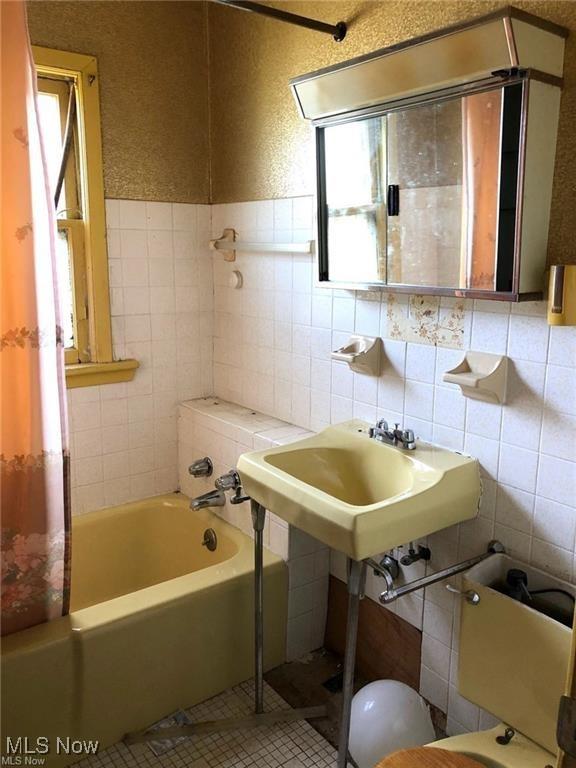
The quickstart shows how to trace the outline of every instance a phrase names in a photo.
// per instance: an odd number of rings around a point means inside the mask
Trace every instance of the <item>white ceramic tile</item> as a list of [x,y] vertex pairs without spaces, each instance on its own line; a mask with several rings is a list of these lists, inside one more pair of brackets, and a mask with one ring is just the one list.
[[424,607],[423,627],[424,633],[429,635],[434,639],[450,647],[453,617],[451,612],[433,603],[426,601]]
[[561,366],[576,367],[576,327],[564,326],[552,326],[550,329],[550,339],[548,361],[552,364]]
[[454,429],[450,427],[446,427],[436,423],[433,424],[432,441],[436,444],[448,449],[461,452],[464,448],[464,442],[465,434],[463,430]]
[[331,328],[332,318],[332,297],[322,294],[314,294],[312,298],[312,325],[319,328]]
[[547,542],[534,538],[532,543],[531,558],[531,563],[542,570],[546,571],[557,577],[567,581],[573,581],[573,551],[559,547]]
[[359,334],[374,337],[379,336],[380,324],[380,301],[366,301],[361,299],[356,301],[355,322],[355,332]]
[[356,402],[376,406],[378,397],[378,381],[375,377],[364,374],[354,373],[353,376],[353,397]]
[[440,709],[441,711],[446,712],[448,704],[448,685],[447,681],[425,666],[421,666],[420,687],[420,693],[427,701]]
[[137,287],[148,286],[149,282],[148,271],[148,260],[144,258],[126,258],[122,260],[122,285],[126,287]]
[[553,411],[545,407],[542,425],[541,445],[539,450],[543,453],[572,461],[576,461],[576,415],[572,415]]
[[545,390],[545,400],[547,405],[560,412],[576,415],[576,379],[573,369],[554,365],[550,365],[547,370]]
[[541,408],[535,408],[527,407],[521,408],[511,405],[503,408],[502,417],[502,442],[519,447],[537,451],[540,444],[540,436],[542,425],[542,412]]
[[574,508],[538,496],[535,501],[534,514],[533,534],[537,538],[557,546],[573,551],[575,542],[576,528],[576,512]]
[[128,315],[148,315],[150,312],[150,289],[147,287],[126,287],[123,289],[124,305],[124,310],[123,314]]
[[337,330],[352,332],[354,331],[355,315],[355,303],[353,299],[349,298],[341,298],[335,297],[333,301],[333,314],[332,327]]
[[87,458],[101,455],[103,450],[102,431],[99,427],[94,429],[87,429],[74,433],[74,458],[79,459]]
[[438,387],[435,392],[434,409],[434,422],[454,429],[463,430],[466,410],[466,400],[462,396],[460,392],[450,389]]
[[343,397],[352,398],[354,385],[354,377],[353,373],[347,364],[342,362],[333,361],[331,369],[331,389],[333,394]]
[[159,230],[170,230],[173,228],[172,215],[172,206],[170,203],[158,202],[146,202],[146,225],[148,229]]
[[107,228],[116,229],[120,227],[120,215],[119,211],[120,209],[119,200],[111,199],[107,199],[105,202],[106,224]]
[[491,439],[467,433],[465,439],[465,452],[471,455],[478,459],[482,471],[490,477],[496,478],[498,473],[498,460],[500,449],[500,444],[498,440]]
[[479,724],[479,710],[477,706],[460,695],[454,686],[450,686],[449,691],[448,711],[451,717],[452,717],[470,731],[474,731],[478,730]]
[[493,313],[475,312],[474,315],[472,325],[471,348],[475,351],[482,351],[491,352],[497,354],[506,354],[507,349],[509,316],[507,315]]
[[172,258],[174,253],[172,232],[163,230],[152,230],[148,232],[147,242],[148,246],[148,254],[150,258],[158,258],[165,259]]
[[500,483],[498,487],[496,501],[496,512],[495,517],[497,522],[526,533],[531,533],[532,529],[535,498],[532,494]]
[[407,379],[411,379],[418,382],[433,383],[435,377],[436,347],[420,344],[408,343],[406,353],[406,365],[405,374]]
[[172,205],[173,223],[173,230],[182,230],[191,232],[196,229],[198,222],[198,206],[186,204],[177,203]]
[[118,200],[119,214],[119,226],[123,229],[145,229],[146,225],[146,203],[142,201]]
[[[154,259],[149,259],[148,265],[149,269],[149,285],[153,287],[158,287],[173,286],[175,283],[175,268],[173,263],[166,260]],[[183,287],[192,285],[194,274],[194,263],[180,259],[175,262],[179,266],[178,273],[178,284]],[[182,266],[183,262],[185,266]]]
[[405,411],[407,416],[411,416],[425,420],[432,420],[433,410],[434,389],[432,385],[415,381],[407,380],[405,388]]
[[137,258],[145,258],[148,254],[148,249],[146,232],[134,229],[120,229],[120,256],[122,259]]
[[529,561],[531,542],[531,537],[527,534],[516,530],[502,524],[496,523],[494,529],[495,538],[501,542],[504,546],[508,555],[515,559],[525,562]]
[[504,444],[501,446],[498,473],[498,480],[502,483],[533,493],[536,487],[536,481],[538,462],[538,453],[534,451],[530,451],[513,446]]
[[118,258],[109,258],[108,264],[109,270],[109,282],[110,288],[117,288],[122,286],[122,282],[123,278],[122,273],[122,261]]
[[572,507],[576,506],[576,463],[541,455],[538,471],[537,494],[546,498]]
[[547,323],[543,322],[542,318],[518,315],[512,315],[510,319],[508,354],[514,359],[522,359],[541,363],[546,362],[548,350],[548,343],[549,329]]

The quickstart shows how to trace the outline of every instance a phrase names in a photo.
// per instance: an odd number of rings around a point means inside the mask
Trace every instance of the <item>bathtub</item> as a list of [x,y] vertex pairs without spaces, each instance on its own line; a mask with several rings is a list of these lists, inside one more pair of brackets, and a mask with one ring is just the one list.
[[[71,615],[2,638],[2,755],[6,750],[6,738],[28,737],[28,748],[33,750],[39,737],[47,737],[50,748],[46,765],[62,766],[82,758],[81,754],[56,753],[57,739],[98,740],[100,749],[117,741],[128,731],[140,729],[181,707],[191,706],[253,676],[253,545],[251,539],[207,510],[191,512],[188,497],[174,493],[73,518]],[[265,549],[265,667],[270,668],[284,662],[287,609],[287,568],[281,559]],[[213,553],[201,544],[206,528],[214,528],[219,543]]]

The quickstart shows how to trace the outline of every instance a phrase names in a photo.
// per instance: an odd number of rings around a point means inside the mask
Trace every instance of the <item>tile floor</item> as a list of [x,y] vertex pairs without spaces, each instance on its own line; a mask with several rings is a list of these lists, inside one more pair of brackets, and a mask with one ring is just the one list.
[[[334,748],[306,721],[268,727],[211,734],[182,741],[171,750],[157,757],[147,745],[126,746],[120,742],[76,764],[77,768],[305,768],[334,768],[336,756]],[[252,712],[253,698],[253,683],[248,681],[191,708],[187,711],[193,721],[244,716]],[[265,684],[265,711],[287,708],[287,704],[269,685]]]

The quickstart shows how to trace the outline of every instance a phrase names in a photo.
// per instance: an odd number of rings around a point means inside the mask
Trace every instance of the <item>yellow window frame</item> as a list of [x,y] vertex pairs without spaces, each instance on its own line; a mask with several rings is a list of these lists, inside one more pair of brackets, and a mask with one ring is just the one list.
[[73,83],[76,99],[77,129],[77,157],[80,171],[78,177],[82,218],[59,219],[58,228],[66,231],[72,247],[75,338],[78,347],[66,353],[66,379],[68,388],[132,380],[139,363],[134,360],[114,361],[113,357],[106,235],[98,70],[96,57],[37,46],[32,47],[38,77],[64,78]]
[[88,299],[87,294],[86,257],[84,245],[84,221],[76,219],[59,219],[57,223],[59,232],[65,232],[66,234],[71,255],[72,266],[71,270],[73,303],[73,320],[75,347],[65,349],[65,359],[66,365],[71,365],[90,362],[89,349]]

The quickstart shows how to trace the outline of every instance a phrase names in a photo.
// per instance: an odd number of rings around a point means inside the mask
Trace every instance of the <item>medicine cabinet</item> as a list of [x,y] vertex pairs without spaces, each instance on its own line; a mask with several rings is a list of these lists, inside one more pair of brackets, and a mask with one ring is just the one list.
[[312,121],[316,137],[318,220],[318,282],[334,288],[376,289],[516,301],[542,297],[562,76],[565,29],[511,7],[489,16],[295,79],[291,84],[302,114]]

